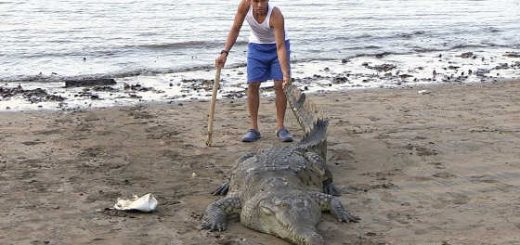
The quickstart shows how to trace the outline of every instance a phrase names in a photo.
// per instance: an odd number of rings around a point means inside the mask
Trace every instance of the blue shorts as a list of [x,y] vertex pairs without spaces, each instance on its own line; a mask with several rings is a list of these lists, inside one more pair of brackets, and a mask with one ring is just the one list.
[[[247,60],[247,79],[248,83],[257,82],[263,82],[269,80],[283,80],[283,76],[279,62],[277,52],[276,44],[264,44],[248,43]],[[287,59],[290,65],[290,41],[286,39],[285,44],[287,52]],[[289,64],[289,70],[291,69]]]

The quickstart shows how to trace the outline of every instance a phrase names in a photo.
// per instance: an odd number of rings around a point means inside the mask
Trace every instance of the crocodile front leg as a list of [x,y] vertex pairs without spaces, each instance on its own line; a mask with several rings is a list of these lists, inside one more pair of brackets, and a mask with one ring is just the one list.
[[239,197],[225,197],[214,202],[209,205],[206,210],[203,218],[203,222],[201,228],[203,229],[207,229],[211,231],[222,231],[226,229],[227,219],[227,215],[234,214],[238,214],[241,208],[241,203]]
[[[328,194],[334,196],[340,196],[340,194],[338,190],[334,184],[332,180],[332,178],[327,178],[329,179],[324,180],[322,184],[323,184],[323,193]],[[331,172],[327,170],[327,172],[328,172],[330,173]]]
[[320,206],[322,211],[329,211],[341,222],[353,222],[355,223],[362,219],[356,216],[351,214],[348,210],[344,208],[339,198],[326,194],[319,192],[314,192],[310,194]]
[[322,175],[326,177],[322,184],[323,186],[323,192],[330,195],[336,196],[340,196],[340,194],[333,182],[332,175],[332,174],[326,165],[326,163],[322,157],[318,154],[314,152],[306,152],[304,156],[310,162],[311,166],[312,170],[313,169]]

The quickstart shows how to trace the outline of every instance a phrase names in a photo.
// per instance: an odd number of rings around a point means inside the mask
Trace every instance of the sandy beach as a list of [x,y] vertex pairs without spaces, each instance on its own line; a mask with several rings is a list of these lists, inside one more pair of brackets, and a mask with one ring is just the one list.
[[[272,98],[263,98],[260,110],[262,141],[246,145],[238,140],[245,130],[247,117],[244,99],[227,99],[218,102],[215,123],[214,147],[205,147],[208,102],[192,102],[97,109],[70,112],[54,111],[0,112],[0,216],[0,244],[266,244],[279,245],[288,243],[274,237],[244,228],[237,220],[231,220],[228,231],[212,233],[198,229],[205,206],[216,199],[208,193],[228,176],[235,160],[243,153],[279,144],[274,135],[274,108]],[[435,85],[396,89],[373,89],[313,94],[309,97],[325,109],[330,118],[328,162],[342,194],[341,201],[363,219],[358,224],[337,223],[331,215],[325,213],[318,228],[330,244],[520,244],[520,190],[520,81],[505,82]],[[159,202],[158,210],[150,214],[121,212],[111,209],[117,198],[150,193],[155,194]],[[287,124],[298,140],[302,134],[292,114],[288,111]]]

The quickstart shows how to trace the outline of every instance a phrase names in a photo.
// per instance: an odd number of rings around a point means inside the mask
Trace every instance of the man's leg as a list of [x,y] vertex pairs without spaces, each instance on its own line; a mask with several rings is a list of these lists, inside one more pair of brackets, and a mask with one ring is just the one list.
[[260,82],[253,82],[255,83],[250,83],[248,84],[247,97],[248,108],[250,117],[250,128],[253,129],[258,130],[258,122],[259,100],[259,94]]
[[285,142],[292,142],[293,140],[292,136],[286,128],[285,129],[284,123],[284,119],[286,110],[286,106],[287,102],[286,96],[283,90],[283,82],[282,80],[278,80],[274,82],[274,86],[276,97],[275,101],[276,107],[277,132],[276,134],[280,141]]
[[275,97],[276,110],[276,114],[277,130],[284,128],[284,119],[286,110],[286,106],[287,102],[285,93],[284,93],[282,85],[283,83],[282,79],[277,81],[274,81],[274,86],[276,98]]
[[253,142],[257,141],[261,137],[260,133],[258,129],[258,121],[259,99],[259,92],[260,82],[256,82],[254,83],[248,83],[247,97],[247,101],[250,118],[250,128],[242,138],[242,142]]

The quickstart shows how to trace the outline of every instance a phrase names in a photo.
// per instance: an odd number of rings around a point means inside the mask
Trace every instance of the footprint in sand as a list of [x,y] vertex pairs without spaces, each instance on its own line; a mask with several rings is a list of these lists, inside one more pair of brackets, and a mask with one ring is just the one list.
[[439,200],[445,204],[452,203],[450,204],[463,205],[469,202],[471,198],[466,195],[460,193],[448,192],[449,193],[445,193],[440,196]]
[[499,183],[499,181],[495,180],[492,176],[486,175],[480,175],[478,176],[472,176],[468,179],[472,182],[485,183]]
[[445,169],[446,167],[440,162],[429,162],[428,164],[433,166],[437,169]]
[[412,214],[404,212],[392,211],[391,211],[386,215],[389,220],[395,221],[401,224],[403,224],[405,225],[416,220],[416,219]]
[[410,154],[412,154],[414,153],[419,156],[429,156],[436,155],[439,153],[434,149],[430,149],[426,147],[409,143],[405,146],[403,147],[406,149],[411,151]]
[[107,155],[103,147],[99,146],[94,146],[96,147],[90,147],[85,149],[80,153],[79,154],[80,157],[94,158],[95,157],[103,156]]
[[152,114],[140,107],[135,107],[128,110],[129,111],[128,115],[133,117],[135,119],[150,119],[157,118],[158,116]]
[[60,134],[62,130],[60,129],[49,129],[51,130],[46,130],[34,131],[33,133],[36,135],[45,135]]
[[98,191],[93,190],[88,193],[86,199],[85,197],[85,202],[88,203],[92,203],[102,201],[110,200],[114,200],[114,201],[119,197],[121,197],[121,192],[117,191],[112,191],[96,190]]
[[179,132],[170,128],[165,128],[165,127],[161,125],[156,125],[158,126],[153,126],[146,129],[145,130],[148,139],[155,139],[153,140],[163,139],[161,140],[171,139],[180,134],[179,133]]
[[27,146],[32,146],[40,144],[44,144],[47,142],[41,141],[37,139],[38,140],[30,141],[26,141],[21,143]]
[[438,178],[447,179],[458,177],[457,176],[448,172],[438,172],[440,173],[436,173],[431,176]]

